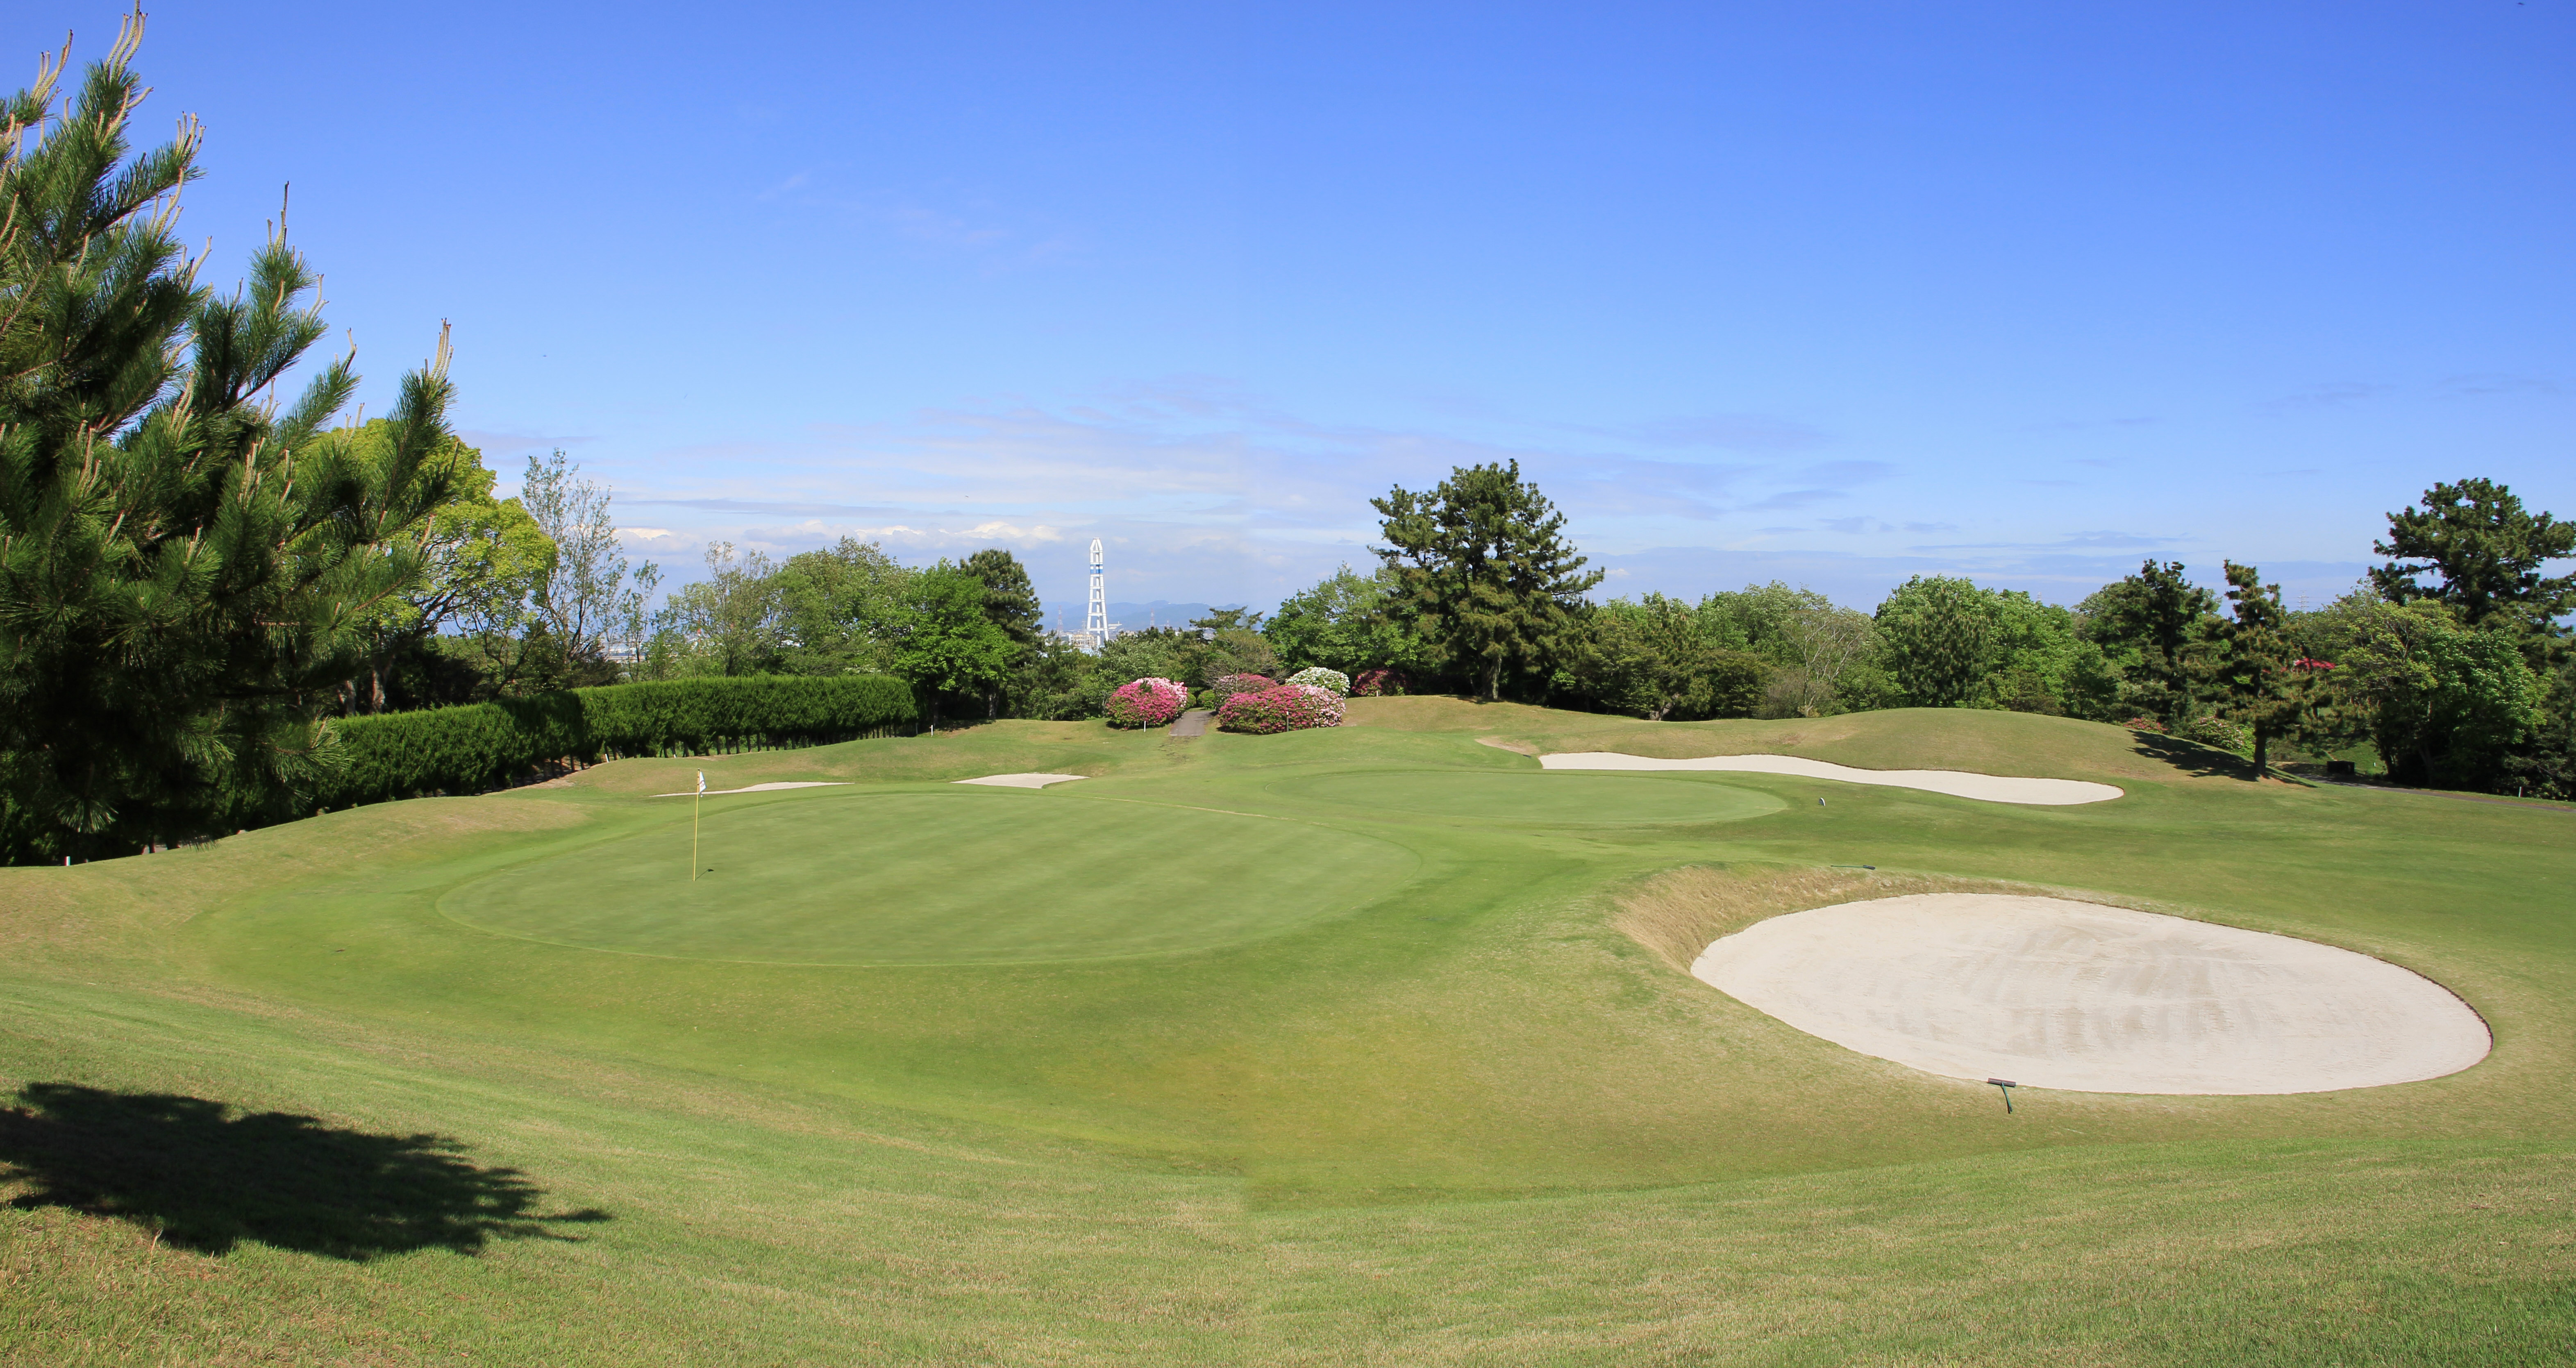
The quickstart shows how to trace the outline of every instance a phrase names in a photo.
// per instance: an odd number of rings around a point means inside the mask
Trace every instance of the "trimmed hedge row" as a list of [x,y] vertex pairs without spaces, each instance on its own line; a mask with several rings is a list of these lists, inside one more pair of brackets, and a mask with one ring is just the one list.
[[687,754],[840,741],[909,726],[916,719],[913,693],[892,676],[724,676],[579,689],[473,705],[345,718],[336,724],[341,762],[321,784],[315,802],[324,809],[441,793],[476,793],[506,786],[555,765],[643,755]]

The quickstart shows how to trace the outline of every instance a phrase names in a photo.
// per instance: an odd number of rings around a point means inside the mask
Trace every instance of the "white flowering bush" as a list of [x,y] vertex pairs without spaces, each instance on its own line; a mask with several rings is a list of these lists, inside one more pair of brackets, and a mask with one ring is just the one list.
[[1309,667],[1292,674],[1286,682],[1292,685],[1318,687],[1329,690],[1338,697],[1347,697],[1351,689],[1351,679],[1342,672],[1320,667]]

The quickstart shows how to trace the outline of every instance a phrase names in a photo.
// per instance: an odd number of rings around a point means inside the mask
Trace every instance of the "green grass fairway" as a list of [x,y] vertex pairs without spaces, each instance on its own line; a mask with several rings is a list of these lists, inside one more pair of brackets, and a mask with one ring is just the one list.
[[[360,808],[176,852],[70,868],[0,869],[0,1361],[57,1364],[1821,1365],[2514,1364],[2576,1361],[2576,815],[2559,806],[2250,782],[2229,756],[2069,719],[1952,710],[1672,725],[1451,699],[1361,699],[1338,730],[1193,738],[1025,722],[798,751],[609,764],[536,789]],[[2494,1028],[2493,1053],[2455,1076],[2375,1090],[2253,1098],[2017,1092],[1919,1073],[1808,1037],[1690,978],[1688,959],[1725,930],[1805,906],[1935,888],[2041,891],[2305,937],[2399,962],[2459,992]],[[1588,749],[1671,757],[1771,751],[1866,767],[1959,769],[2116,783],[2118,801],[2036,808],[1775,775],[1544,774],[1535,753]],[[699,768],[714,789],[800,779],[850,785],[707,799],[701,880],[687,874],[685,789]],[[1040,792],[949,787],[958,778],[1026,770],[1093,776]]]
[[569,946],[694,959],[813,965],[978,964],[1109,958],[1214,948],[1362,908],[1416,865],[1405,849],[1360,835],[1293,821],[1168,807],[1120,810],[1019,790],[970,788],[926,793],[823,790],[711,800],[699,840],[701,877],[689,880],[690,829],[685,803],[663,803],[664,821],[635,833],[531,860],[466,883],[437,900],[440,912],[470,927]]
[[1577,774],[1455,771],[1388,774],[1335,774],[1273,784],[1272,790],[1317,803],[1469,820],[1554,825],[1681,823],[1737,820],[1776,812],[1787,805],[1776,795],[1685,778],[1677,782],[1636,782],[1633,777]]

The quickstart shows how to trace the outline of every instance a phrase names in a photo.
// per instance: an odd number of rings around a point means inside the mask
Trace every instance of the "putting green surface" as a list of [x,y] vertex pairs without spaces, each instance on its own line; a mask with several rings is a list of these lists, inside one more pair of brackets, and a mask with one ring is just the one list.
[[1345,773],[1285,781],[1272,785],[1273,791],[1308,801],[1361,810],[1383,810],[1484,822],[1505,821],[1560,825],[1689,823],[1740,820],[1778,812],[1787,804],[1770,794],[1698,780],[1669,780],[1656,776],[1454,771],[1410,773]]
[[584,948],[693,959],[812,965],[980,964],[1108,958],[1200,950],[1251,940],[1363,906],[1401,884],[1417,863],[1405,849],[1377,839],[1295,821],[1165,806],[1085,802],[1018,790],[836,794],[743,801],[704,813],[697,881],[688,879],[689,823],[683,804],[664,825],[513,867],[460,886],[437,903],[443,915],[478,929]]

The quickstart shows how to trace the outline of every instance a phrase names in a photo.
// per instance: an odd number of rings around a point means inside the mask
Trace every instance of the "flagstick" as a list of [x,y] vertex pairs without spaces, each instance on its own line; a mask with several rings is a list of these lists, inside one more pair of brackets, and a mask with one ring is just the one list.
[[696,791],[693,795],[692,820],[692,847],[691,882],[699,881],[699,812],[706,786],[703,771],[698,771]]

